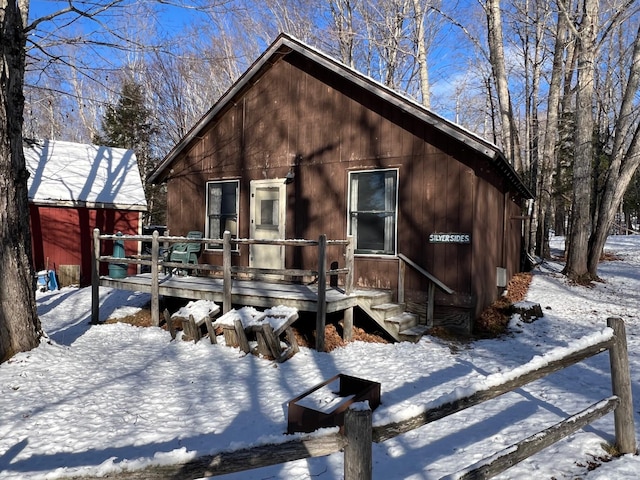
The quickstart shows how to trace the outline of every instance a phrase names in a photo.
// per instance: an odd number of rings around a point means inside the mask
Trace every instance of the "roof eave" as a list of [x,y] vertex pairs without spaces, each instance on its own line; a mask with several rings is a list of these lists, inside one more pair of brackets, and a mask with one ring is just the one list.
[[130,211],[145,212],[149,210],[146,204],[125,204],[105,202],[96,202],[77,200],[62,200],[48,199],[44,200],[40,199],[29,199],[29,203],[35,206],[65,208],[77,208],[100,209],[108,209],[126,211]]
[[410,115],[435,128],[490,159],[507,177],[519,193],[527,198],[533,198],[532,194],[522,182],[518,175],[497,146],[483,139],[479,136],[428,110],[414,101],[312,48],[285,34],[281,34],[273,43],[232,86],[167,155],[149,176],[147,181],[154,183],[159,179],[164,171],[175,159],[187,145],[197,138],[206,126],[227,104],[233,97],[245,88],[266,65],[275,63],[273,58],[279,51],[282,57],[294,51],[377,96],[393,104]]
[[[272,58],[282,46],[286,44],[287,35],[281,34],[278,38],[220,98],[214,105],[171,150],[160,163],[156,169],[148,176],[149,183],[155,183],[164,171],[175,159],[192,141],[198,137],[200,133],[213,118],[223,109],[232,98],[246,87],[253,79],[258,72],[267,64],[272,62]],[[289,51],[283,52],[283,56],[290,52]]]
[[534,196],[522,182],[518,174],[497,146],[428,110],[423,106],[393,90],[354,70],[344,66],[340,63],[310,48],[302,48],[303,44],[298,44],[292,38],[289,42],[286,38],[282,41],[295,50],[352,82],[397,106],[402,110],[446,134],[490,159],[509,180],[518,192],[526,198],[534,198]]

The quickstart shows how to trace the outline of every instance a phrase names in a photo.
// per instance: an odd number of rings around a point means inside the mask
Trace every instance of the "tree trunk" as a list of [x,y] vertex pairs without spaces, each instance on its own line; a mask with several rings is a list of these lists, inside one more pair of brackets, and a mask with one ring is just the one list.
[[516,170],[521,173],[523,168],[520,150],[519,139],[510,98],[505,62],[502,27],[500,4],[500,0],[486,0],[486,11],[488,26],[488,40],[491,66],[496,84],[502,125],[502,139],[504,152],[512,161]]
[[[607,174],[605,185],[596,220],[596,226],[589,245],[588,269],[590,274],[595,277],[597,276],[597,267],[610,229],[625,193],[640,163],[640,125],[636,125],[635,130],[633,128],[635,113],[634,99],[640,86],[640,26],[635,39],[631,65],[622,103],[617,117],[614,133],[615,137],[611,161]],[[623,147],[631,137],[628,149]]]
[[25,164],[22,139],[23,107],[24,103],[23,90],[26,39],[25,30],[29,4],[27,0],[12,1],[0,0],[0,49],[2,53],[0,80],[0,266],[0,359],[1,363],[19,352],[30,350],[38,345],[42,334],[35,303],[35,278],[32,270],[27,181],[28,175]]
[[569,277],[578,281],[582,281],[591,279],[588,268],[588,247],[592,224],[590,212],[591,190],[591,177],[593,154],[593,129],[594,125],[593,112],[594,77],[596,45],[596,35],[598,11],[598,0],[585,0],[582,20],[578,38],[578,63],[576,113],[576,126],[574,156],[572,213],[571,226],[568,239],[568,255],[564,273]]
[[[523,26],[519,35],[523,45],[523,49],[525,65],[526,119],[526,130],[525,137],[527,141],[528,153],[524,158],[528,163],[524,168],[530,172],[529,188],[536,193],[536,198],[540,198],[540,187],[541,177],[545,174],[542,161],[543,149],[543,143],[540,136],[541,132],[541,123],[539,119],[540,91],[542,76],[544,38],[546,34],[545,22],[547,2],[537,0],[532,2],[526,2],[525,8],[531,11],[530,15],[534,22],[534,29],[527,25]],[[543,246],[548,242],[548,230],[544,217],[536,206],[529,221],[531,238],[528,243],[531,250],[535,246],[535,253],[544,258]]]
[[354,41],[353,18],[353,6],[350,0],[334,0],[330,2],[330,7],[338,42],[340,54],[340,60],[345,64],[352,68],[354,67]]
[[430,85],[427,60],[427,46],[425,36],[425,17],[426,13],[421,0],[413,0],[415,19],[417,58],[420,82],[420,88],[422,103],[426,108],[430,108]]
[[553,64],[547,102],[547,118],[542,155],[542,159],[537,188],[538,227],[539,233],[535,252],[543,258],[549,257],[550,253],[548,233],[548,219],[552,206],[551,192],[553,184],[556,158],[556,146],[558,139],[559,114],[563,73],[563,62],[567,31],[567,17],[559,12],[557,22]]

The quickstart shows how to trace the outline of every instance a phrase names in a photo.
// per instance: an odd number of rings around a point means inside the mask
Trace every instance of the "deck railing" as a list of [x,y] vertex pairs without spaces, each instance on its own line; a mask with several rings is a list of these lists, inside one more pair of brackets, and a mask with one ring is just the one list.
[[[328,240],[324,234],[317,240],[293,239],[280,239],[272,240],[231,238],[231,232],[225,231],[222,239],[202,238],[190,238],[178,236],[162,236],[155,230],[152,235],[142,235],[100,234],[99,229],[94,229],[93,236],[92,286],[93,290],[92,321],[98,322],[98,301],[100,278],[100,262],[128,265],[133,264],[149,266],[151,271],[151,309],[152,323],[157,326],[160,322],[159,307],[159,274],[162,269],[189,269],[210,272],[221,272],[223,280],[223,314],[232,309],[232,281],[240,276],[275,275],[290,277],[316,277],[318,292],[316,326],[317,330],[316,347],[319,351],[324,351],[324,335],[326,320],[326,291],[328,278],[340,275],[344,276],[343,288],[346,295],[353,293],[353,284],[354,251],[352,237],[342,240]],[[317,269],[272,269],[232,265],[232,256],[239,245],[270,245],[288,247],[317,247]],[[161,251],[161,245],[165,252],[174,243],[199,243],[203,245],[220,245],[222,250],[222,265],[206,264],[189,264],[165,261]],[[151,242],[151,255],[141,256],[116,257],[112,255],[101,255],[101,241],[144,242]],[[343,268],[327,269],[327,247],[344,247],[345,264]],[[353,312],[350,308],[345,311],[345,332],[352,330]]]
[[408,257],[400,253],[398,255],[399,262],[398,277],[398,303],[404,303],[405,299],[405,286],[406,266],[408,265],[414,269],[428,281],[426,321],[427,326],[433,327],[434,313],[435,289],[436,287],[447,294],[452,294],[455,292],[437,278]]
[[614,411],[615,447],[620,454],[635,454],[637,447],[635,433],[633,404],[625,327],[621,318],[609,318],[606,323],[612,330],[591,340],[583,339],[576,342],[576,349],[571,346],[551,352],[544,363],[538,357],[510,372],[500,372],[491,382],[482,382],[479,387],[464,389],[470,393],[461,397],[455,392],[443,396],[439,405],[437,399],[422,406],[422,411],[411,418],[388,424],[372,426],[372,411],[363,407],[346,411],[344,433],[330,431],[326,433],[316,432],[277,443],[270,439],[266,443],[239,450],[225,452],[198,458],[183,464],[154,467],[141,471],[122,472],[117,478],[130,480],[146,478],[163,479],[208,477],[249,470],[306,458],[325,456],[344,451],[344,480],[370,480],[372,476],[372,442],[382,442],[505,394],[596,355],[608,351],[610,361],[612,394],[564,420],[462,470],[440,480],[489,479],[609,413]]

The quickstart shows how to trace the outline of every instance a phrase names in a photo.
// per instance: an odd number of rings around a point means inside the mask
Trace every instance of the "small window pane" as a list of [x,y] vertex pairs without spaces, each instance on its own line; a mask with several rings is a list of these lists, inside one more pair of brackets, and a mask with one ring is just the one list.
[[[237,238],[238,233],[237,228],[238,195],[239,185],[239,181],[228,181],[224,182],[212,182],[208,183],[208,197],[207,234],[208,238],[221,239],[225,230],[229,230],[233,238]],[[221,246],[213,244],[207,248],[221,248]]]
[[366,173],[358,175],[358,197],[357,206],[359,211],[381,211],[385,210],[385,179],[383,174],[375,173]]
[[260,225],[265,226],[278,226],[279,222],[278,221],[278,200],[266,199],[268,200],[261,200],[260,205]]
[[358,250],[364,250],[382,252],[384,251],[385,244],[384,237],[385,230],[384,217],[378,214],[365,214],[367,213],[358,215],[357,246]]

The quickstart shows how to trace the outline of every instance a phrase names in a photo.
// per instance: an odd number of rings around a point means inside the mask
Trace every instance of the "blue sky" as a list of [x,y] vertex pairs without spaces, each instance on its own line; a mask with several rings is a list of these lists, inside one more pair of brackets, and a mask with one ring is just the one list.
[[[152,34],[138,31],[144,26],[150,26],[150,32],[163,38],[171,37],[183,34],[199,23],[208,21],[207,29],[216,28],[205,14],[192,8],[181,8],[155,2],[137,2],[133,0],[128,0],[123,4],[135,8],[139,13],[134,15],[148,16],[143,23],[139,18],[122,16],[122,7],[115,7],[102,16],[103,27],[98,23],[82,19],[70,21],[75,15],[66,15],[40,25],[37,34],[51,34],[55,39],[56,29],[64,27],[65,36],[77,31],[79,36],[90,32],[99,37],[106,28],[120,28],[124,35],[137,35],[144,43],[149,39],[140,37]],[[469,60],[470,44],[459,27],[443,22],[429,54],[429,72],[432,96],[432,107],[440,114],[455,121],[456,98],[461,98],[461,92],[469,94],[473,88],[472,84],[478,81],[478,74],[468,75],[474,63]],[[107,75],[111,78],[110,69],[118,69],[132,57],[126,51],[86,44],[76,60],[88,67],[93,63],[101,67],[101,71],[96,71],[96,77],[104,82]],[[67,7],[67,2],[56,0],[31,0],[30,19],[42,17]],[[468,0],[461,0],[453,2],[445,2],[445,8],[452,9],[456,15],[464,16],[470,6],[478,7],[475,3]],[[466,15],[463,21],[471,23],[470,28],[482,31],[484,27],[477,22],[470,22],[471,15]],[[250,64],[260,52],[255,49],[244,58],[245,66]],[[274,31],[274,38],[260,38],[258,44],[260,49],[264,49],[275,37]],[[52,52],[67,55],[69,50],[62,46],[60,51],[52,50]],[[253,15],[265,14],[263,9]],[[153,21],[151,14],[156,16],[157,22]],[[191,6],[199,2],[188,2]],[[208,40],[204,39],[202,44],[206,45]],[[440,18],[435,14],[431,13],[434,18]]]

